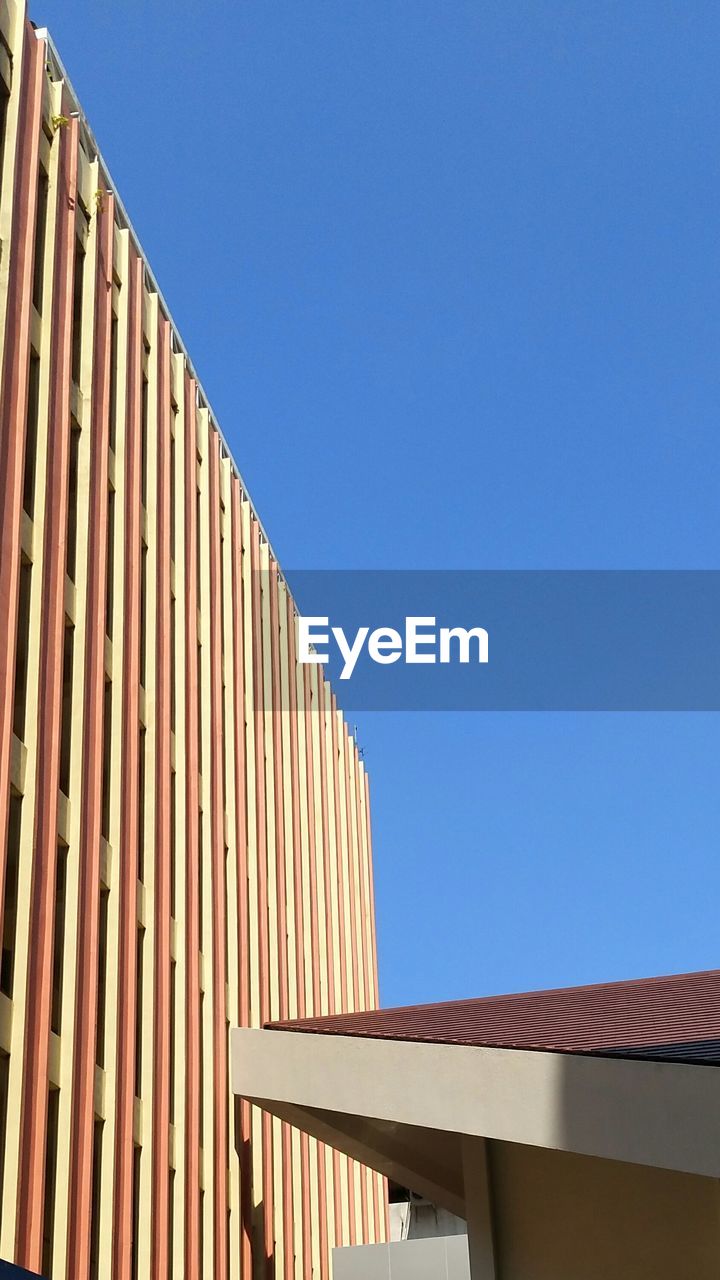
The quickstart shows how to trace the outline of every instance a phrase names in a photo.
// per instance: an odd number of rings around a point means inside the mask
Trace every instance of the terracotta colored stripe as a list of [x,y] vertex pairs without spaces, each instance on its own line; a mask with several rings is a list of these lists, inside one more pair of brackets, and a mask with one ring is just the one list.
[[344,723],[342,729],[343,742],[342,756],[346,809],[346,831],[348,860],[351,942],[351,950],[354,1010],[360,1009],[360,985],[358,965],[359,956],[355,886],[350,786],[350,758],[349,735],[347,727]]
[[219,474],[219,439],[216,431],[211,429],[208,442],[210,533],[210,677],[212,892],[213,919],[212,938],[213,980],[214,1078],[213,1101],[214,1133],[214,1252],[216,1280],[225,1280],[228,1274],[227,1232],[228,1108],[229,1085],[228,1068],[226,987],[226,937],[227,921],[224,810],[222,683],[222,642],[221,629],[222,609]]
[[[344,1012],[348,1006],[347,937],[345,911],[345,877],[344,860],[342,854],[342,821],[340,805],[340,769],[337,727],[337,704],[335,696],[331,691],[331,735],[334,813],[335,858],[337,863],[339,940],[341,990],[340,1007]],[[346,1158],[348,1215],[350,1241],[354,1241],[356,1237],[355,1186],[352,1162]]]
[[[247,774],[246,770],[245,703],[244,596],[242,574],[243,544],[240,483],[236,476],[231,481],[233,630],[235,683],[233,688],[236,804],[237,900],[239,1021],[241,1026],[250,1026],[248,873],[247,856]],[[243,1278],[251,1276],[253,1267],[251,1170],[252,1166],[250,1149],[251,1129],[251,1107],[244,1099],[236,1108],[236,1131],[239,1144],[240,1175],[241,1245],[240,1274]]]
[[366,1243],[369,1239],[369,1223],[368,1200],[367,1171],[365,1166],[361,1165],[360,1170],[361,1210],[361,1240]]
[[305,914],[302,881],[302,849],[301,830],[298,725],[297,668],[295,633],[295,619],[290,597],[286,594],[285,601],[288,642],[288,693],[292,829],[294,888],[295,938],[295,955],[297,982],[297,1003],[299,1015],[303,1017],[306,1009],[304,932]]
[[348,1206],[349,1228],[349,1242],[351,1246],[358,1243],[355,1176],[355,1166],[357,1162],[348,1156],[347,1164],[348,1166],[348,1180],[349,1202]]
[[318,1182],[320,1250],[320,1273],[322,1277],[330,1277],[330,1260],[327,1215],[328,1209],[328,1195],[326,1157],[326,1147],[324,1143],[318,1143],[317,1149],[318,1157]]
[[373,1202],[374,1239],[378,1242],[381,1238],[381,1228],[380,1226],[381,1216],[380,1181],[380,1177],[375,1171],[371,1171],[372,1196]]
[[335,1241],[337,1245],[341,1244],[343,1235],[342,1206],[341,1165],[341,1159],[340,1152],[333,1148],[333,1197],[334,1217]]
[[186,1026],[187,1033],[186,1064],[186,1171],[185,1196],[185,1280],[197,1280],[200,1274],[200,1060],[199,909],[199,856],[198,825],[199,821],[197,624],[198,588],[196,571],[197,555],[196,469],[197,463],[196,383],[186,374],[185,381],[185,536],[186,596],[185,602],[186,682],[185,714],[186,718],[186,948],[187,991]]
[[[364,781],[368,868],[370,895],[370,914],[372,937],[372,958],[374,983],[373,1008],[379,1005],[379,983],[377,929],[375,906],[374,867],[369,779],[365,772]],[[384,1240],[390,1240],[389,1202],[387,1177],[374,1174],[373,1183],[376,1237],[381,1240],[381,1219],[384,1230]]]
[[[343,721],[338,742],[338,759],[339,785],[343,788],[345,797],[345,839],[347,851],[347,865],[349,910],[351,970],[346,979],[349,985],[352,980],[353,1008],[358,1009],[357,941],[356,936],[354,882],[352,870],[352,848],[350,818],[347,746],[347,730]],[[349,1236],[351,1246],[358,1243],[358,1232],[355,1175],[356,1162],[348,1157],[349,1213]],[[338,849],[339,864],[345,874],[342,843]],[[342,812],[339,817],[342,828]]]
[[[355,905],[354,938],[353,956],[357,956],[358,980],[358,998],[363,1007],[367,1007],[366,955],[365,938],[363,880],[361,860],[360,817],[357,807],[357,774],[358,766],[357,747],[345,726],[345,735],[348,775],[348,836],[351,861],[351,883],[353,887],[352,900]],[[366,1168],[360,1165],[360,1238],[364,1243],[369,1237],[368,1192]],[[353,811],[355,816],[354,830],[352,819]],[[355,884],[359,888],[356,900]]]
[[345,913],[345,875],[342,854],[342,839],[340,801],[340,787],[337,726],[337,707],[335,695],[331,692],[331,724],[332,770],[334,805],[334,829],[335,847],[334,854],[337,865],[338,889],[338,904],[340,971],[341,986],[340,999],[340,1007],[343,1011],[347,1009],[348,997],[348,983],[346,947],[347,943]]
[[[291,791],[293,835],[294,895],[298,1015],[303,1018],[306,1010],[305,935],[305,908],[302,877],[303,857],[301,831],[298,727],[297,664],[295,628],[295,617],[290,597],[286,596],[287,625],[289,648],[289,686],[288,690],[289,708]],[[304,1131],[300,1136],[302,1207],[302,1277],[310,1277],[312,1270],[312,1236],[309,1159],[309,1137]]]
[[260,1020],[265,1021],[270,1005],[268,920],[267,915],[267,848],[265,798],[264,697],[262,651],[262,614],[260,570],[260,530],[257,522],[253,516],[250,524],[252,665],[254,694],[255,762],[255,790],[258,860],[258,879],[259,911],[258,928],[260,955]]
[[318,720],[319,757],[318,764],[320,775],[322,847],[323,880],[326,917],[325,922],[328,961],[327,965],[328,1007],[331,1012],[336,1010],[335,980],[334,971],[334,953],[335,939],[333,935],[332,910],[332,895],[330,862],[331,852],[329,840],[327,778],[325,681],[322,668],[318,668],[318,703],[315,710]]
[[[353,770],[357,841],[357,855],[359,879],[359,899],[361,930],[362,964],[364,987],[364,1008],[374,1007],[374,982],[371,978],[371,959],[368,939],[366,865],[366,846],[363,838],[364,834],[358,744],[353,743]],[[363,1169],[361,1177],[361,1213],[364,1239],[369,1240],[369,1180],[375,1181],[374,1173],[369,1179],[367,1170]]]
[[302,1208],[303,1216],[303,1265],[302,1274],[303,1278],[312,1276],[312,1232],[310,1186],[310,1149],[308,1135],[302,1132],[300,1149],[301,1155],[301,1179],[303,1202]]
[[274,780],[274,811],[275,825],[278,943],[279,1006],[281,1011],[289,1008],[287,940],[287,919],[283,782],[282,712],[281,704],[280,679],[278,569],[275,560],[271,558],[269,574],[271,647],[272,720]]
[[[370,1006],[377,1007],[379,1000],[378,958],[375,907],[374,874],[369,783],[368,776],[366,772],[362,782],[365,804],[365,825],[367,844],[367,866],[369,889],[369,903],[372,950],[371,956],[373,983],[373,997]],[[387,1179],[373,1172],[372,1179],[374,1216],[376,1239],[381,1240],[384,1228],[384,1239],[390,1240],[389,1208]]]
[[310,902],[309,909],[311,937],[313,1012],[316,1016],[323,1012],[321,1006],[321,980],[319,959],[317,881],[314,789],[314,765],[312,735],[312,724],[313,704],[311,694],[310,667],[304,664],[302,671],[304,688],[307,810],[308,818],[308,854]]
[[25,1053],[21,1128],[16,1251],[18,1261],[30,1269],[39,1270],[42,1252],[43,1222],[43,1193],[48,1091],[48,1065],[53,963],[53,926],[57,857],[57,826],[63,672],[63,651],[70,412],[73,272],[75,231],[74,218],[77,170],[77,124],[72,120],[61,141],[52,315],[53,325],[51,365],[48,462],[39,682],[37,771],[39,782],[35,816],[30,925],[31,948],[29,954],[27,987],[31,995],[26,1008]]
[[132,1257],[134,1096],[137,981],[137,868],[140,827],[138,770],[139,749],[141,498],[141,437],[143,262],[131,254],[128,274],[129,306],[126,431],[124,586],[123,616],[124,624],[122,686],[122,743],[120,869],[120,938],[118,1008],[117,1099],[115,1157],[113,1278],[117,1280],[130,1280]]
[[[328,1008],[333,1012],[338,1012],[334,965],[335,947],[340,944],[334,934],[332,907],[332,885],[330,860],[337,852],[331,847],[329,824],[326,695],[326,683],[323,671],[318,668],[318,705],[316,711],[319,729],[319,763],[321,787],[321,808],[325,910],[325,923],[327,946]],[[342,1237],[342,1209],[340,1175],[340,1153],[336,1150],[332,1151],[333,1179],[333,1203],[335,1240],[340,1241]],[[339,920],[340,903],[336,902]]]
[[[359,761],[357,746],[345,727],[345,736],[348,755],[348,777],[353,776],[349,787],[348,814],[348,834],[352,871],[351,876],[352,900],[355,905],[355,912],[353,956],[358,958],[358,994],[364,1008],[368,1005],[369,986],[368,977],[368,964],[365,921],[365,903],[361,825],[358,789]],[[369,1239],[369,1214],[367,1169],[360,1165],[360,1220],[361,1240],[366,1243]],[[353,839],[352,811],[355,815],[355,834]],[[355,882],[358,887],[357,903],[355,901]]]
[[372,847],[372,834],[369,783],[369,776],[365,773],[364,780],[365,808],[366,820],[368,869],[370,898],[370,912],[372,947],[372,966],[374,985],[374,994],[373,1005],[377,1007],[379,1000],[379,986],[377,928],[375,908],[374,863]]
[[[309,851],[310,909],[311,945],[312,957],[313,1007],[315,1011],[321,1011],[321,981],[317,882],[314,773],[316,766],[312,735],[312,717],[316,712],[311,692],[310,667],[305,665],[303,669],[305,709],[306,760]],[[325,1145],[318,1141],[317,1148],[320,1253],[320,1273],[324,1280],[329,1274],[329,1259],[327,1225],[327,1185],[325,1155]]]
[[[270,991],[267,880],[267,856],[264,720],[265,697],[263,682],[262,629],[260,566],[260,532],[257,520],[253,517],[251,523],[251,587],[254,697],[255,701],[255,771],[256,793],[258,886],[258,920],[260,984],[260,1020],[262,1024],[268,1019],[270,1007]],[[274,1276],[274,1207],[272,1119],[265,1111],[262,1118],[263,1150],[263,1218],[266,1271],[268,1276]]]
[[91,431],[91,467],[88,524],[89,532],[84,701],[84,730],[80,829],[78,917],[84,927],[78,931],[77,976],[74,1039],[73,1084],[68,1236],[68,1273],[79,1280],[86,1280],[89,1270],[91,1218],[95,1066],[97,1058],[96,1031],[98,979],[98,936],[100,885],[100,846],[102,818],[105,633],[105,602],[107,563],[108,455],[110,387],[110,335],[112,300],[114,201],[110,195],[98,212]]
[[359,768],[359,758],[357,744],[353,742],[351,746],[351,758],[353,782],[353,801],[355,814],[356,846],[356,863],[358,872],[359,906],[359,927],[361,951],[363,1005],[366,1009],[372,1007],[372,986],[370,974],[371,959],[369,953],[367,930],[367,901],[365,871],[365,851],[363,837],[363,818],[361,804]]
[[[289,1010],[288,963],[287,889],[284,810],[282,715],[280,671],[280,634],[278,588],[278,569],[276,561],[271,556],[269,579],[270,603],[272,710],[276,865],[279,1001],[279,1009]],[[285,1280],[291,1280],[295,1273],[293,1231],[294,1216],[292,1170],[292,1147],[290,1127],[285,1123],[281,1126],[282,1158],[284,1261]]]
[[2,553],[0,557],[0,614],[7,625],[0,651],[0,921],[3,907],[9,802],[9,784],[12,741],[16,637],[21,530],[32,303],[33,253],[37,200],[37,183],[42,94],[44,72],[42,47],[29,23],[25,25],[20,99],[13,212],[8,272],[8,295],[2,373],[2,395],[0,405],[0,530]]
[[155,707],[156,744],[155,803],[155,951],[153,1039],[153,1144],[151,1272],[154,1280],[167,1280],[169,1256],[169,1152],[171,1023],[171,963],[170,946],[171,912],[171,672],[170,501],[170,325],[161,314],[158,321],[157,349],[157,581]]
[[295,620],[290,596],[286,596],[286,608],[288,643],[288,691],[291,789],[295,927],[295,954],[297,981],[297,1001],[299,1017],[305,1016],[306,1007],[305,932],[305,908],[302,877],[303,863],[301,828],[299,760],[297,674],[298,669],[296,653]]
[[233,690],[236,803],[236,836],[238,901],[237,905],[239,972],[238,979],[240,1026],[249,1026],[250,1009],[248,949],[249,930],[247,888],[248,869],[247,862],[247,768],[246,764],[245,707],[244,597],[242,567],[244,553],[241,508],[242,497],[239,480],[233,475],[231,486],[233,636],[235,685]]

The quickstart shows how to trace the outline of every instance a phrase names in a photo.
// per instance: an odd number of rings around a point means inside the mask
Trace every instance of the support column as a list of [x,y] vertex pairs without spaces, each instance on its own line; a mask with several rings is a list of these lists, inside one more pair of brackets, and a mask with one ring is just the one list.
[[489,1144],[485,1138],[462,1135],[463,1172],[471,1274],[472,1280],[501,1280],[497,1262],[497,1252],[493,1218],[492,1192]]

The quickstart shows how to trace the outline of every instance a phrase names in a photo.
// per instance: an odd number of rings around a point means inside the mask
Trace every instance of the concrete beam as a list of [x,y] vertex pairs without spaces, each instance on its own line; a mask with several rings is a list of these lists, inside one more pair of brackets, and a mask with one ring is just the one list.
[[386,1176],[402,1186],[406,1186],[460,1217],[465,1217],[460,1142],[452,1140],[454,1136],[400,1125],[390,1125],[382,1121],[356,1117],[254,1097],[249,1100],[270,1113]]
[[637,1060],[386,1040],[305,1033],[242,1029],[232,1032],[232,1088],[241,1095],[323,1111],[458,1134],[465,1134],[710,1176],[720,1178],[720,1067]]

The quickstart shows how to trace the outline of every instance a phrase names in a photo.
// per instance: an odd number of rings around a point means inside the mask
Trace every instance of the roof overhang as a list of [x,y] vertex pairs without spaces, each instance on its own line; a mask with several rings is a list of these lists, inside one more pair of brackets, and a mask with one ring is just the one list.
[[461,1146],[462,1134],[720,1178],[720,1068],[599,1056],[415,1042],[273,1030],[233,1030],[231,1043],[233,1092],[462,1215],[464,1211]]

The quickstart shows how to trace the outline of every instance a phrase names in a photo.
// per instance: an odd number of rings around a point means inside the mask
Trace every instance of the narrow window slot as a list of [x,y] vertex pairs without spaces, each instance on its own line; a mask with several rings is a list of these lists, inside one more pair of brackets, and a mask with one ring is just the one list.
[[49,180],[42,166],[39,171],[34,247],[33,268],[33,304],[38,313],[42,313],[43,303],[44,273],[45,244],[47,223]]
[[39,421],[40,359],[35,352],[31,351],[29,370],[25,444],[23,491],[23,507],[27,515],[33,520],[34,510],[37,460],[37,448]]
[[22,796],[11,790],[8,827],[6,872],[3,912],[2,957],[0,968],[0,989],[8,998],[12,999],[15,961],[15,950],[17,919],[17,903],[20,849],[22,806]]
[[74,627],[66,623],[64,635],[63,677],[61,723],[60,773],[59,778],[60,790],[69,797],[70,787],[70,773],[72,730],[72,693],[73,671]]
[[77,562],[78,502],[80,427],[74,423],[71,432],[69,458],[67,528],[66,551],[66,572],[71,581],[75,581]]
[[76,240],[76,247],[73,280],[73,309],[72,332],[72,380],[79,387],[82,370],[83,330],[82,320],[85,259],[85,251],[79,240]]
[[65,923],[66,907],[67,857],[67,846],[59,842],[57,852],[53,947],[53,973],[51,1023],[51,1030],[59,1035],[61,1031],[64,958]]
[[26,722],[29,654],[30,608],[32,564],[23,558],[21,562],[18,598],[13,715],[13,731],[20,740],[24,742]]

